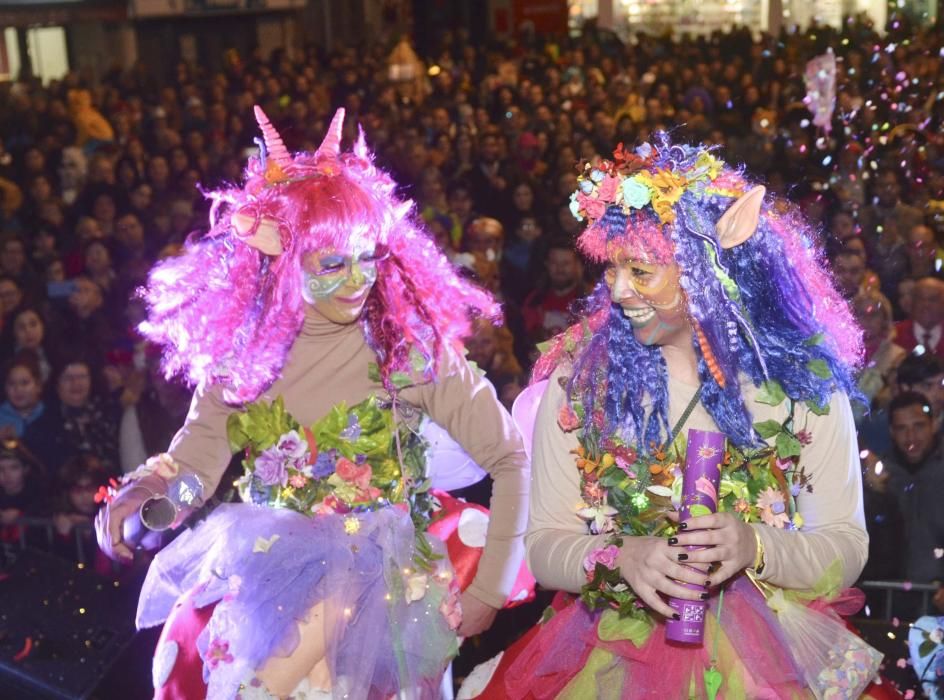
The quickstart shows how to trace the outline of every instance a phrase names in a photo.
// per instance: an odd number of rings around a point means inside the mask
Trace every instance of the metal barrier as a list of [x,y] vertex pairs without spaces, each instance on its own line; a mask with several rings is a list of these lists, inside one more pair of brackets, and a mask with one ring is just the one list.
[[[46,551],[54,554],[56,538],[55,522],[50,518],[44,517],[21,517],[12,524],[19,527],[18,542],[20,548],[25,549],[28,544],[38,545],[37,539],[44,541]],[[75,548],[75,561],[84,566],[89,564],[93,552],[88,551],[88,538],[94,534],[92,525],[81,524],[73,526],[71,536],[72,542]],[[116,562],[112,562],[112,570],[116,573],[120,572],[120,567]]]
[[927,615],[932,613],[931,598],[940,588],[939,584],[927,583],[914,583],[902,581],[862,581],[857,584],[857,587],[867,590],[884,591],[885,596],[884,611],[884,619],[891,620],[894,616],[894,597],[896,592],[906,593],[921,593],[921,610],[920,615]]

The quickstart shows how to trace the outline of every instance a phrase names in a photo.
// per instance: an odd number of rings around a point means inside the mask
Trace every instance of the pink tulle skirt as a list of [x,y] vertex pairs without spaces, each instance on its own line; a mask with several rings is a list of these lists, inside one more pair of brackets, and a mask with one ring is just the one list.
[[825,647],[837,647],[838,653],[848,655],[830,666],[829,675],[813,693],[803,654],[796,653],[797,635],[784,626],[765,598],[745,576],[728,585],[719,613],[719,597],[712,597],[703,646],[681,645],[666,640],[664,624],[656,623],[641,644],[609,634],[608,641],[600,638],[601,612],[592,613],[571,596],[559,595],[554,602],[556,613],[507,651],[484,693],[478,697],[487,700],[542,700],[554,698],[580,698],[685,700],[710,697],[706,684],[706,670],[715,667],[723,679],[716,697],[723,700],[745,699],[858,698],[876,671],[880,655],[847,630],[838,613],[828,605],[800,606],[808,622],[824,623],[834,637]]

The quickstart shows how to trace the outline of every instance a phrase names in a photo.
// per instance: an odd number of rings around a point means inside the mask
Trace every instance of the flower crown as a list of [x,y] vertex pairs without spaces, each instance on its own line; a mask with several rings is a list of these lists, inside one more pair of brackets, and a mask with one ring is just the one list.
[[651,206],[662,225],[675,223],[674,206],[686,191],[698,190],[707,193],[724,193],[720,190],[709,192],[705,187],[716,180],[726,164],[706,150],[700,151],[693,167],[681,171],[659,166],[660,154],[658,149],[647,143],[638,147],[635,152],[627,151],[621,142],[613,153],[613,160],[604,160],[595,166],[586,161],[578,178],[578,190],[571,195],[570,210],[579,221],[589,220],[591,226],[601,219],[610,205],[620,206],[625,214]]

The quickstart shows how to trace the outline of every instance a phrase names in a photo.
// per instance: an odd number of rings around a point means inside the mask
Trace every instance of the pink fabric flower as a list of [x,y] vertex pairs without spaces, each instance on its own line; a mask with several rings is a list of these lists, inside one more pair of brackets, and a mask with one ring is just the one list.
[[450,629],[457,630],[461,624],[462,620],[462,612],[460,598],[460,590],[457,582],[454,577],[449,584],[448,589],[441,602],[439,608],[440,612],[445,619]]
[[372,474],[372,470],[369,464],[366,463],[359,465],[342,456],[337,462],[335,470],[338,476],[343,480],[356,486],[361,490],[367,489],[370,485],[370,481]]
[[595,570],[596,564],[601,564],[605,567],[611,569],[616,568],[616,560],[619,554],[619,548],[614,545],[609,545],[605,547],[592,550],[587,556],[584,562],[584,569],[590,574]]
[[611,176],[607,176],[600,185],[598,191],[598,198],[603,201],[609,203],[615,202],[618,189],[620,184],[618,179]]
[[579,418],[570,406],[569,404],[565,403],[561,408],[558,415],[558,423],[560,428],[566,432],[572,431],[578,428],[580,424]]
[[234,657],[229,652],[229,643],[218,639],[214,639],[209,646],[206,653],[206,661],[209,666],[214,669],[221,663],[233,663]]
[[581,210],[585,212],[589,219],[597,220],[604,215],[606,208],[606,203],[597,198],[588,196],[582,193],[578,193],[578,203]]
[[306,485],[307,481],[306,476],[299,474],[289,477],[288,481],[289,485],[295,488],[302,488]]

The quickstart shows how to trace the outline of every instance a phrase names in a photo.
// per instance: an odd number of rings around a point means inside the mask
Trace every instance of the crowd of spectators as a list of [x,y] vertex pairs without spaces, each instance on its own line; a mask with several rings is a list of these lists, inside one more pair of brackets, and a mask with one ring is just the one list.
[[[407,42],[243,56],[229,51],[218,74],[187,64],[115,68],[94,84],[73,73],[46,85],[31,80],[0,85],[0,347],[6,401],[0,407],[0,521],[8,535],[21,514],[53,514],[60,534],[89,519],[97,486],[165,448],[187,411],[188,391],[160,376],[157,356],[134,332],[144,310],[132,294],[156,259],[176,253],[191,233],[206,228],[208,205],[200,190],[238,181],[257,134],[251,107],[261,104],[292,150],[317,148],[334,108],[347,108],[347,140],[361,123],[379,159],[417,204],[416,212],[455,262],[503,299],[505,326],[479,325],[468,349],[508,406],[525,383],[539,344],[571,322],[574,303],[597,283],[600,271],[584,263],[572,244],[580,226],[568,208],[579,161],[609,156],[616,144],[648,140],[657,130],[670,129],[675,140],[715,144],[724,160],[742,164],[799,207],[818,226],[818,241],[865,330],[867,355],[859,386],[873,409],[857,411],[866,459],[873,546],[889,577],[931,581],[944,579],[944,535],[938,507],[909,499],[941,485],[944,465],[939,439],[944,400],[944,331],[944,136],[942,33],[894,24],[884,36],[859,17],[842,27],[755,38],[745,29],[685,40],[639,35],[626,44],[589,26],[581,36],[474,44],[463,31],[442,32],[429,56],[419,57]],[[829,132],[812,126],[803,77],[806,61],[830,48],[837,55],[836,108]],[[909,545],[882,537],[904,512]],[[924,417],[931,421],[930,434],[917,438]]]

